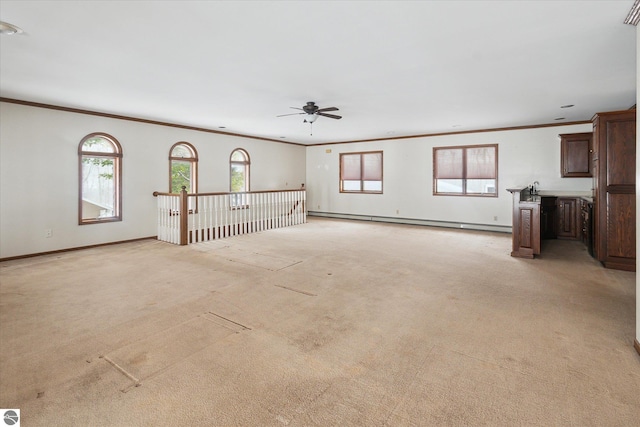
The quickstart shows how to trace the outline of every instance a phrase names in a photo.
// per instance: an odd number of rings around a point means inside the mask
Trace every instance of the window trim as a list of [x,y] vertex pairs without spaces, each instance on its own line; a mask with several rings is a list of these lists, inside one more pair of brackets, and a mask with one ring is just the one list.
[[[250,191],[250,170],[251,160],[248,151],[242,148],[237,148],[232,150],[229,159],[229,201],[231,210],[242,209],[248,209],[249,207],[244,196],[241,196],[241,202],[238,204],[238,194],[245,193]],[[245,185],[246,189],[242,191],[233,191],[232,187],[233,167],[235,165],[241,165],[244,167],[245,181]],[[236,152],[241,152],[246,159],[245,161],[232,160],[233,156]]]
[[[240,148],[235,148],[231,153],[229,159],[229,189],[230,193],[249,192],[250,190],[250,170],[251,160],[249,154],[246,149]],[[234,164],[237,165],[243,165],[245,170],[244,169],[245,177],[245,185],[246,189],[242,191],[233,191],[232,186],[232,173]],[[243,153],[246,159],[245,161],[232,160],[234,153],[238,152],[238,151]]]
[[[181,141],[172,145],[169,151],[169,193],[173,192],[172,191],[172,161],[187,161],[192,163],[191,173],[191,177],[193,184],[190,190],[191,193],[197,193],[198,185],[198,155],[197,151],[194,146],[190,143],[185,141]],[[193,157],[172,157],[173,150],[179,145],[186,146],[191,153],[192,153]]]
[[[188,161],[191,165],[191,177],[192,185],[189,194],[197,194],[198,188],[198,153],[195,147],[191,143],[184,141],[179,141],[172,145],[169,151],[169,193],[176,194],[178,193],[172,193],[172,165],[173,161]],[[171,155],[177,146],[185,146],[191,153],[193,157],[175,157]],[[192,198],[188,198],[189,202],[188,214],[198,213],[198,199],[196,196],[193,200],[193,206],[190,202]]]
[[[433,169],[433,185],[432,192],[434,196],[447,196],[470,197],[489,197],[498,198],[498,186],[499,156],[498,143],[494,144],[481,144],[473,145],[445,146],[433,147],[432,153]],[[467,193],[467,165],[466,163],[467,149],[483,148],[486,147],[495,147],[495,179],[495,193]],[[463,173],[463,192],[459,193],[437,192],[437,156],[436,154],[438,150],[451,150],[453,149],[462,149],[463,151],[462,161]]]
[[[374,151],[351,152],[339,153],[339,192],[349,194],[383,194],[384,186],[384,159],[383,150],[378,150]],[[381,157],[381,174],[380,179],[381,187],[380,191],[364,190],[364,180],[362,179],[363,167],[363,154],[377,154],[379,153]],[[361,165],[360,174],[361,172],[360,181],[360,190],[344,190],[343,169],[343,155],[360,155],[360,161]]]
[[[115,222],[122,221],[122,164],[123,152],[122,147],[118,140],[109,134],[102,132],[94,132],[83,137],[78,146],[78,225],[84,225]],[[115,215],[103,218],[83,218],[83,159],[85,156],[90,157],[95,157],[110,158],[114,160],[114,164],[113,168],[114,172],[115,205],[114,209]],[[87,151],[82,150],[86,140],[98,137],[108,140],[114,146],[115,152],[111,153]]]

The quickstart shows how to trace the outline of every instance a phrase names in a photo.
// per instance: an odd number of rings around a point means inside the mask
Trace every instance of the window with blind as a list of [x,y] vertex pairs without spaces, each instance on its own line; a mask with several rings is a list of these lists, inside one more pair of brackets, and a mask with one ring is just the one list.
[[497,197],[498,161],[498,147],[496,143],[491,145],[461,146],[453,147],[433,147],[434,177],[433,194],[438,195],[467,195]]
[[348,153],[340,153],[340,192],[361,193],[382,193],[383,167],[383,154],[381,150],[374,152]]

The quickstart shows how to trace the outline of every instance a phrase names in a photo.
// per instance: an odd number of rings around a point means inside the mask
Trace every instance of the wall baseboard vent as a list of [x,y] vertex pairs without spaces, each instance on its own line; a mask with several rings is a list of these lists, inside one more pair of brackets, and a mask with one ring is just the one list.
[[507,226],[484,224],[466,223],[443,221],[419,219],[363,215],[313,211],[308,211],[308,216],[324,217],[329,218],[354,220],[414,225],[441,227],[450,228],[470,230],[508,233],[512,233],[512,226]]

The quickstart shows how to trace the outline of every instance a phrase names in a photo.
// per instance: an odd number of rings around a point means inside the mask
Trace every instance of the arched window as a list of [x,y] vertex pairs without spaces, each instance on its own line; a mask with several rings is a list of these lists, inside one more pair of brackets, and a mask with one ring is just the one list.
[[79,225],[103,222],[122,221],[121,204],[122,200],[121,181],[121,169],[122,149],[118,141],[110,135],[99,133],[93,133],[84,137],[81,141],[78,148],[79,166]]
[[187,193],[197,193],[197,165],[198,159],[196,150],[192,145],[186,142],[180,142],[175,144],[171,147],[169,159],[170,161],[170,193],[181,193],[183,185],[186,189]]
[[249,178],[250,161],[248,153],[242,149],[237,149],[232,152],[230,159],[230,192],[246,192],[250,191]]

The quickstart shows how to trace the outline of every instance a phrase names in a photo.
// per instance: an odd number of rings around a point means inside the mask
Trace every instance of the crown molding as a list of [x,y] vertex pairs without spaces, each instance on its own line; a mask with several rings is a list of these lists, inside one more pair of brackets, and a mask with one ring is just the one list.
[[419,138],[454,135],[470,134],[492,132],[520,130],[573,125],[584,124],[591,124],[592,120],[575,121],[558,123],[558,122],[542,124],[495,128],[480,129],[460,131],[433,133],[368,139],[340,141],[312,144],[308,144],[285,141],[262,137],[220,131],[204,128],[173,123],[150,120],[133,117],[60,106],[8,98],[0,97],[0,102],[43,108],[74,113],[90,115],[156,125],[165,126],[202,132],[259,140],[305,147],[331,145],[345,144],[365,142],[375,142]]
[[509,127],[493,128],[458,131],[423,134],[402,136],[370,139],[355,140],[335,142],[324,143],[309,145],[312,146],[317,146],[368,142],[375,142],[395,140],[406,139],[421,138],[456,135],[506,131],[533,129],[540,128],[564,126],[584,124],[591,124],[593,120],[583,120],[581,121],[577,121],[557,123],[552,123],[532,125],[528,125]]
[[304,144],[298,143],[242,134],[220,131],[211,129],[173,123],[152,120],[133,117],[81,109],[28,101],[10,98],[0,97],[0,102],[4,102],[8,103],[68,112],[109,118],[128,121],[176,128],[216,134],[271,142],[301,146],[307,146]]

